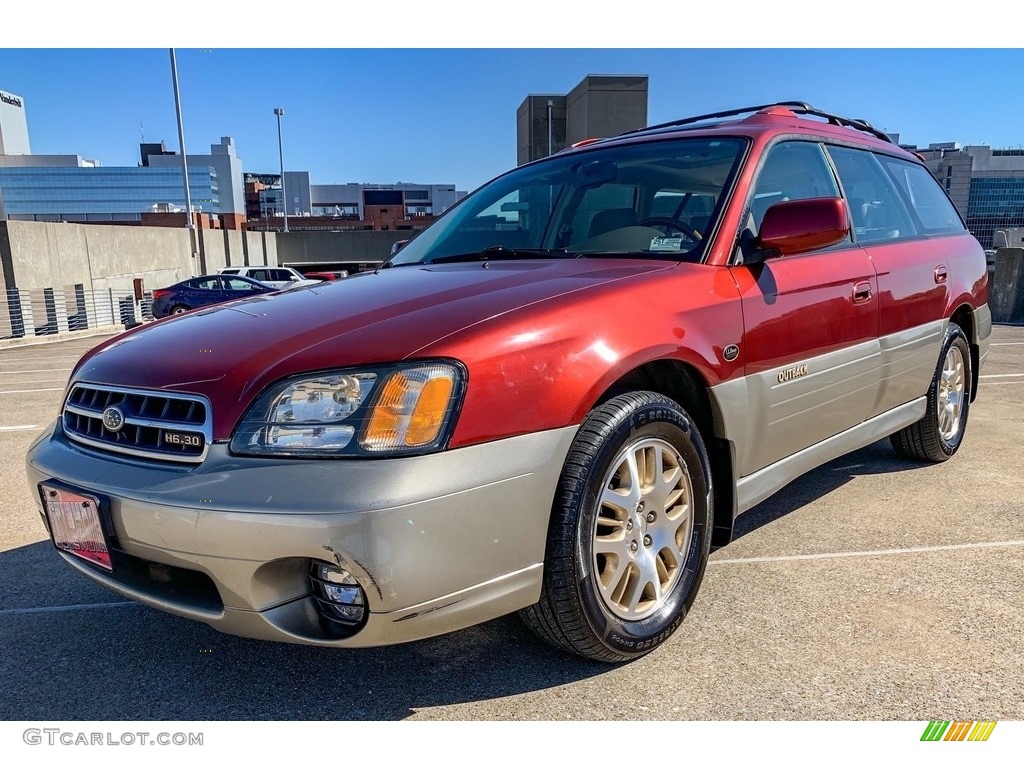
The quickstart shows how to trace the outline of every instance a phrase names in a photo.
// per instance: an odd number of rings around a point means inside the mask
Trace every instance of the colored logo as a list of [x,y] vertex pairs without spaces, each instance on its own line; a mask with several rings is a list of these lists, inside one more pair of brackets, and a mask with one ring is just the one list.
[[921,737],[920,741],[987,741],[998,721],[930,721]]
[[119,408],[112,406],[103,411],[102,418],[102,422],[105,428],[112,432],[118,432],[124,425],[124,416]]

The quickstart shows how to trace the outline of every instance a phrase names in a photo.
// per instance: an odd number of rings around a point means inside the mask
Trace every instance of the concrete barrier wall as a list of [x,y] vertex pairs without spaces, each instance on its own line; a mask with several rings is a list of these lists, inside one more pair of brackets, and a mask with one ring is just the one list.
[[325,265],[343,263],[380,262],[389,257],[391,246],[398,241],[408,239],[416,233],[409,231],[355,231],[351,232],[303,232],[277,233],[276,241],[278,264],[291,266],[313,264]]
[[169,285],[194,275],[214,272],[226,266],[259,265],[323,265],[382,261],[388,257],[392,244],[415,233],[405,231],[309,232],[274,233],[200,229],[196,231],[197,255],[192,257],[188,231],[183,228],[69,224],[44,222],[0,221],[0,277],[5,288],[36,290],[82,285],[91,290],[131,289],[134,278],[143,278],[145,291]]
[[260,236],[260,232],[245,232],[243,238],[243,254],[244,258],[243,265],[247,266],[252,265],[263,265],[265,258],[263,240]]
[[5,287],[34,290],[82,284],[92,290],[131,289],[134,278],[143,277],[147,291],[188,277],[193,271],[187,231],[183,229],[144,227],[95,226],[57,223],[9,221],[0,223],[0,256]]
[[245,258],[244,233],[238,230],[223,230],[225,246],[226,260],[226,266],[240,266],[244,265]]
[[199,240],[199,270],[205,274],[214,273],[227,265],[227,258],[223,230],[198,230]]
[[990,304],[994,322],[1013,323],[1024,322],[1024,248],[1010,248],[997,249],[994,278],[990,288]]

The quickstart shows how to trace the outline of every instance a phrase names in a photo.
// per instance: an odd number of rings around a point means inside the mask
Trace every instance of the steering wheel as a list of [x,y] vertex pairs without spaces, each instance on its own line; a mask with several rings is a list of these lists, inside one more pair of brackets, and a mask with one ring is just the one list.
[[702,239],[702,233],[698,230],[679,221],[673,218],[664,216],[657,216],[644,219],[638,222],[638,226],[663,227],[672,229],[683,234],[694,242],[700,242]]

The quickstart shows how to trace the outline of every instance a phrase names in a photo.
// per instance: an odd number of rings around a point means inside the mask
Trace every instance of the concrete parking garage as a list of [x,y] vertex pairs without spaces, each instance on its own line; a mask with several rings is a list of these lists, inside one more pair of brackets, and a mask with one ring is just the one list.
[[0,351],[0,499],[0,632],[6,648],[0,663],[0,718],[25,720],[116,719],[837,719],[1024,719],[1024,379],[1024,328],[999,325],[960,453],[942,466],[900,461],[886,440],[830,463],[802,478],[740,519],[735,542],[714,552],[697,603],[677,634],[661,649],[629,665],[614,667],[578,660],[537,641],[512,616],[451,635],[409,645],[357,651],[279,645],[225,636],[201,625],[128,602],[82,578],[61,562],[46,537],[22,469],[29,442],[54,418],[73,363],[98,337]]

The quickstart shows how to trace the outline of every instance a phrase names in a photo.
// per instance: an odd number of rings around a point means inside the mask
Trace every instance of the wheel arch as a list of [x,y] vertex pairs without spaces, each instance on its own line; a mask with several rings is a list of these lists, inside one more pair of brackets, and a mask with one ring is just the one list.
[[631,369],[606,387],[591,405],[592,409],[625,392],[644,390],[656,392],[677,402],[695,421],[707,448],[712,470],[713,504],[713,523],[712,546],[723,546],[731,540],[735,515],[735,485],[733,448],[731,443],[716,434],[715,425],[722,423],[715,398],[711,396],[709,383],[696,366],[676,359],[660,358],[647,361]]
[[950,317],[950,322],[959,326],[967,336],[970,353],[971,373],[971,391],[970,402],[974,401],[977,395],[980,370],[980,347],[977,324],[972,306],[965,302],[956,307]]

